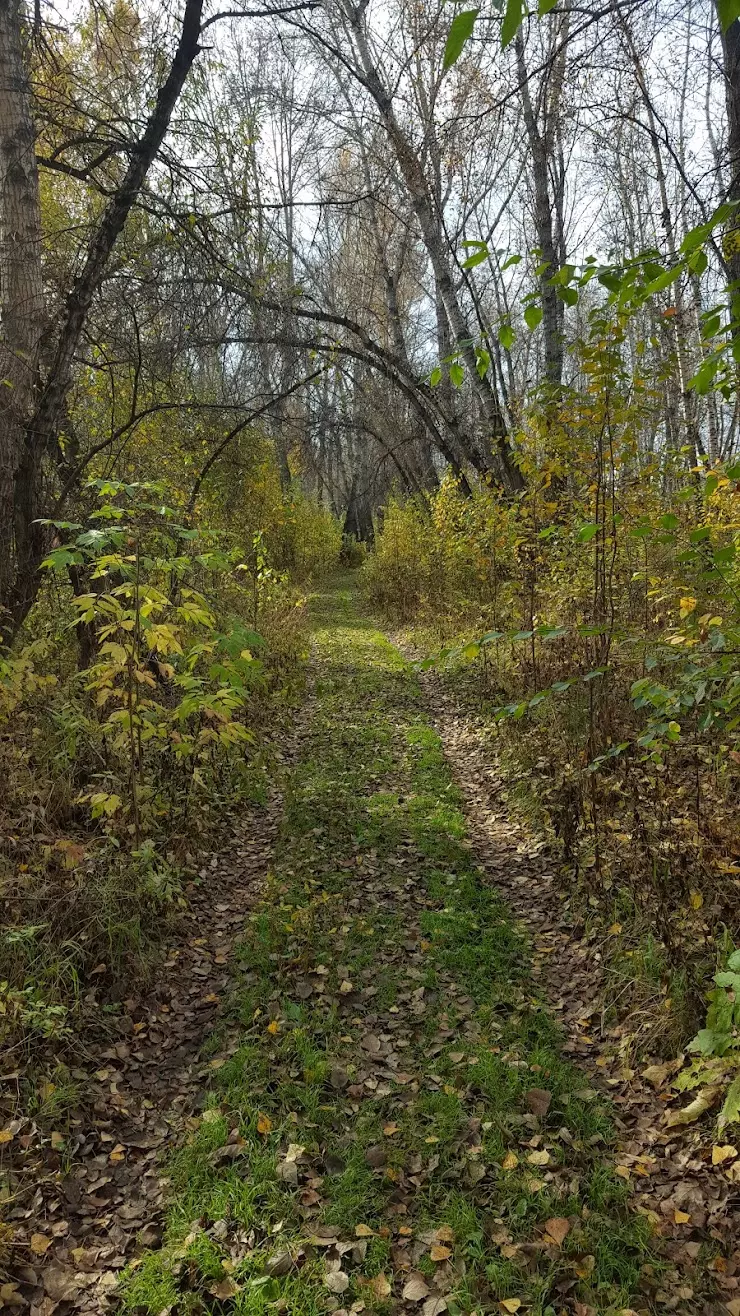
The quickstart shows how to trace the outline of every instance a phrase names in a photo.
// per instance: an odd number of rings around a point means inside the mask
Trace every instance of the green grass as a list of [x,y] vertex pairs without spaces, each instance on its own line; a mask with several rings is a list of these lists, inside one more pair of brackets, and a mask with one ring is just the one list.
[[[646,1222],[628,1210],[629,1188],[609,1169],[610,1114],[579,1072],[561,1058],[559,1033],[531,981],[528,943],[498,895],[484,881],[468,843],[463,812],[436,733],[428,726],[416,678],[395,649],[356,611],[352,593],[343,589],[314,600],[315,683],[310,725],[285,787],[284,817],[268,891],[245,928],[230,1014],[243,1033],[239,1049],[219,1065],[219,1035],[203,1051],[211,1072],[209,1105],[170,1167],[171,1200],[163,1245],[128,1272],[123,1285],[125,1311],[157,1315],[164,1310],[251,1313],[280,1309],[304,1316],[360,1301],[381,1311],[389,1303],[379,1276],[387,1276],[398,1299],[408,1264],[433,1279],[440,1263],[430,1257],[427,1231],[447,1227],[451,1255],[445,1267],[450,1311],[490,1310],[501,1298],[516,1297],[533,1316],[554,1316],[562,1307],[562,1291],[605,1314],[632,1305],[644,1263],[654,1264]],[[324,1285],[326,1248],[309,1240],[324,1227],[337,1229],[350,1286],[335,1298]],[[543,1244],[545,1221],[567,1216],[570,1227],[561,1247]],[[530,1111],[526,1095],[535,1087],[551,1093],[550,1109],[540,1121]],[[368,1060],[371,1037],[393,1051],[393,1063]],[[293,1183],[284,1159],[300,1146]],[[357,1241],[357,1225],[375,1236]],[[383,1164],[371,1162],[381,1146]]]

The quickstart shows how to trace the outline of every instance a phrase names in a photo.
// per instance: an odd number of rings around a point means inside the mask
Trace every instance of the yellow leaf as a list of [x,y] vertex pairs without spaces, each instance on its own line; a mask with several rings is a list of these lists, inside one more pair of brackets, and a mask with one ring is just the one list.
[[368,1238],[374,1236],[374,1231],[366,1225],[361,1223],[355,1227],[355,1236],[361,1238]]
[[510,1298],[502,1300],[499,1304],[501,1311],[508,1313],[517,1313],[520,1309],[522,1304],[520,1298]]
[[543,1166],[549,1164],[551,1159],[549,1152],[545,1150],[532,1151],[527,1157],[528,1164],[539,1166]]
[[684,1224],[689,1223],[691,1219],[690,1214],[689,1214],[676,1208],[674,1211],[674,1222],[677,1224]]
[[0,1145],[8,1143],[13,1139],[14,1135],[13,1131],[7,1127],[6,1129],[0,1130]]
[[689,1105],[682,1109],[668,1111],[665,1118],[665,1122],[668,1127],[673,1127],[694,1122],[712,1106],[718,1098],[721,1090],[717,1084],[703,1088]]
[[257,1130],[262,1135],[267,1135],[272,1131],[273,1125],[270,1117],[264,1114],[258,1116],[257,1125]]
[[518,1156],[513,1151],[509,1151],[504,1158],[502,1162],[502,1168],[507,1171],[515,1168],[519,1162]]
[[730,1159],[734,1158],[738,1155],[737,1148],[731,1145],[714,1145],[712,1151],[712,1165],[719,1165]]
[[34,1233],[31,1237],[29,1245],[32,1252],[38,1256],[43,1256],[51,1245],[52,1239],[40,1233]]
[[438,1242],[454,1242],[454,1230],[448,1225],[444,1225],[435,1230],[435,1236]]
[[383,1127],[383,1131],[384,1135],[389,1137],[394,1135],[400,1131],[400,1127],[395,1123],[388,1123]]
[[276,1020],[272,1020],[268,1025],[267,1030],[270,1034],[274,1036],[278,1033],[280,1029],[280,1023]]
[[619,922],[615,922],[609,927],[608,932],[610,935],[615,936],[620,934],[622,930],[622,926]]
[[435,1244],[430,1248],[430,1257],[432,1261],[439,1262],[448,1260],[452,1254],[451,1249],[443,1245]]
[[690,891],[690,904],[693,910],[699,910],[703,904],[703,897],[701,893],[697,891]]
[[372,1290],[375,1296],[382,1299],[389,1296],[391,1292],[391,1286],[387,1278],[383,1272],[371,1279],[369,1286]]

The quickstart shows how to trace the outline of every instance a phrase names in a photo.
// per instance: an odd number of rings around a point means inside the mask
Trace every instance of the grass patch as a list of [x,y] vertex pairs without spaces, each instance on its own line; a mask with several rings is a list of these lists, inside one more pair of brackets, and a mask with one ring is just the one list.
[[[358,1302],[378,1311],[399,1297],[409,1271],[419,1271],[454,1312],[488,1309],[503,1298],[520,1298],[523,1311],[550,1316],[562,1309],[564,1293],[607,1314],[631,1305],[646,1261],[655,1267],[646,1223],[628,1210],[628,1187],[609,1170],[610,1115],[582,1075],[561,1058],[559,1033],[530,979],[528,944],[498,895],[485,884],[467,840],[464,815],[437,736],[426,722],[416,678],[395,649],[356,612],[349,593],[334,593],[314,601],[316,677],[310,726],[286,785],[284,817],[269,890],[245,928],[229,1022],[242,1031],[234,1054],[211,1055],[211,1103],[171,1165],[172,1199],[163,1246],[127,1274],[123,1287],[125,1310],[156,1315],[168,1306],[217,1313],[227,1299],[235,1313],[256,1313],[272,1305],[305,1316]],[[568,1225],[560,1242],[547,1236],[546,1223],[556,1217]],[[533,1089],[550,1094],[547,1111],[533,1109]]]

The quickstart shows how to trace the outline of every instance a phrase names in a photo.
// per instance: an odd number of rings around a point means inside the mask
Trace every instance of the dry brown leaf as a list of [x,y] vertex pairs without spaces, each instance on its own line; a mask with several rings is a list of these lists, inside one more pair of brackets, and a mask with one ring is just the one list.
[[570,1231],[570,1222],[565,1217],[555,1217],[547,1220],[545,1224],[545,1236],[546,1240],[554,1243],[560,1248],[565,1238]]
[[440,1262],[448,1260],[452,1254],[451,1249],[443,1245],[436,1244],[431,1247],[429,1256],[430,1254],[431,1261]]
[[552,1094],[547,1090],[536,1088],[531,1088],[525,1095],[525,1100],[531,1112],[541,1119],[547,1113],[552,1099]]
[[414,1271],[409,1276],[404,1286],[402,1293],[404,1300],[415,1303],[421,1301],[429,1296],[429,1288],[423,1275],[419,1271]]
[[442,1225],[435,1232],[435,1237],[438,1242],[453,1242],[455,1237],[453,1228],[448,1225]]
[[349,1277],[343,1270],[338,1270],[329,1273],[324,1276],[324,1285],[333,1293],[340,1294],[346,1291],[349,1286]]
[[722,1164],[726,1161],[737,1157],[738,1153],[737,1148],[731,1145],[715,1145],[712,1149],[712,1165],[718,1165]]
[[229,1275],[226,1278],[211,1285],[208,1291],[218,1299],[222,1301],[235,1296],[239,1293],[239,1288],[235,1281]]
[[676,1069],[676,1062],[666,1062],[668,1063],[652,1065],[642,1071],[642,1077],[656,1089],[662,1086]]
[[34,1233],[31,1237],[29,1245],[31,1251],[38,1256],[43,1256],[51,1245],[52,1239],[40,1233]]
[[422,1316],[438,1316],[447,1311],[447,1301],[442,1295],[432,1295],[425,1300],[422,1310]]

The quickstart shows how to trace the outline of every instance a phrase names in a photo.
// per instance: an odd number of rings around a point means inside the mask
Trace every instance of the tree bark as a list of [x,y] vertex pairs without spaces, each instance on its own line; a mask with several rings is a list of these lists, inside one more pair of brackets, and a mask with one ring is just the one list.
[[[722,37],[727,117],[727,158],[728,184],[726,194],[728,200],[740,201],[740,20],[734,20]],[[733,327],[734,353],[736,360],[740,360],[740,215],[735,214],[729,223],[725,245],[725,253],[730,279],[730,299]]]
[[547,383],[557,390],[561,388],[564,356],[563,349],[563,305],[551,280],[561,267],[559,244],[556,240],[550,184],[550,144],[553,139],[553,125],[546,125],[541,132],[531,95],[528,74],[525,61],[524,39],[520,28],[515,39],[517,70],[521,91],[524,121],[529,145],[534,193],[534,210],[535,226],[543,269],[540,278],[540,291],[542,307],[542,325],[545,354],[545,376]]
[[[38,383],[40,348],[44,325],[44,303],[41,266],[41,220],[34,131],[22,41],[22,17],[20,0],[0,0],[0,609],[6,609],[14,583],[18,558],[24,554],[28,529],[25,515],[17,522],[15,502],[16,483],[24,460],[26,423],[35,406]],[[0,634],[6,629],[6,615],[0,611]]]

